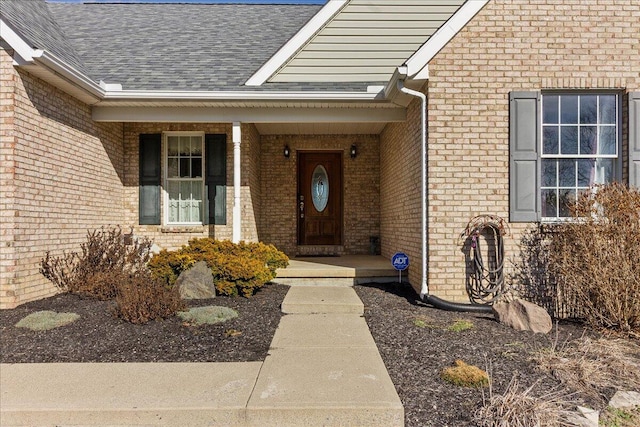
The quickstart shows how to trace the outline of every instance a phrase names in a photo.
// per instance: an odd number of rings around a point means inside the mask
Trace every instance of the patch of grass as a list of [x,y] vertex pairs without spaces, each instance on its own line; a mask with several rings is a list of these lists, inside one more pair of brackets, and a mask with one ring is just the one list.
[[230,329],[226,331],[225,332],[225,336],[228,337],[236,337],[242,335],[242,332],[238,330],[234,329]]
[[221,323],[234,318],[238,317],[238,312],[227,307],[219,306],[206,306],[202,307],[198,307],[192,308],[187,311],[183,311],[177,312],[177,316],[186,323],[194,325],[213,324]]
[[640,361],[637,356],[640,352],[640,346],[628,340],[604,338],[594,339],[582,337],[573,341],[559,345],[556,340],[550,348],[539,350],[534,354],[534,360],[538,362],[541,368],[549,372],[571,390],[584,396],[606,404],[610,389],[621,390],[629,389],[634,390],[640,389]]
[[549,393],[539,396],[535,395],[534,390],[537,382],[525,389],[521,389],[516,376],[514,375],[506,389],[502,394],[495,393],[490,382],[488,396],[483,395],[483,405],[475,412],[475,420],[479,427],[550,427],[574,425],[565,420],[571,403],[559,391]]
[[599,425],[605,427],[636,427],[640,425],[640,407],[632,410],[628,409],[626,410],[609,407],[601,414]]
[[442,379],[452,384],[464,387],[482,387],[487,386],[489,382],[488,373],[475,366],[470,365],[461,360],[455,360],[455,366],[446,368],[441,373]]
[[421,315],[414,318],[413,321],[414,326],[421,328],[429,328],[433,327],[432,320],[430,317],[422,315]]
[[458,319],[451,325],[447,328],[448,331],[455,332],[460,332],[471,329],[475,326],[474,325],[473,323],[469,321],[461,319]]
[[52,311],[37,311],[23,318],[15,325],[16,327],[29,329],[33,331],[44,331],[67,325],[79,319],[80,315],[73,313],[59,313]]

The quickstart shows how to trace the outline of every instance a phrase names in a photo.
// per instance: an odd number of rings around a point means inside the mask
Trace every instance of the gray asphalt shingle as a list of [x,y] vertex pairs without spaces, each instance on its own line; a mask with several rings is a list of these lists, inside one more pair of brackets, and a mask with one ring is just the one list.
[[[83,61],[91,78],[111,83],[121,83],[125,90],[198,90],[206,91],[227,90],[256,90],[243,86],[244,82],[265,62],[319,10],[319,6],[309,5],[191,4],[74,4],[50,3],[49,8]],[[290,85],[268,85],[264,90],[340,89],[332,84],[319,85],[294,84]]]
[[0,16],[7,23],[33,48],[46,50],[81,72],[86,73],[85,67],[50,11],[44,0],[0,0]]

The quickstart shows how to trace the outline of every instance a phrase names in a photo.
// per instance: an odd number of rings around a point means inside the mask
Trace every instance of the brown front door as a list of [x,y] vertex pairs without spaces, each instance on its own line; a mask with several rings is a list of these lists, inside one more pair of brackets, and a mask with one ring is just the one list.
[[298,245],[342,245],[342,152],[298,152]]

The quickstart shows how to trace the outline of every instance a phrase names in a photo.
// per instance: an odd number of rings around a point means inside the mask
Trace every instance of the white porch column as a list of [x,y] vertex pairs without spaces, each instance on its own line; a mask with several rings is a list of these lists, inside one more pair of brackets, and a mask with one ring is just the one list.
[[241,122],[233,122],[232,134],[232,138],[234,150],[234,197],[232,225],[232,243],[238,243],[242,239],[241,232],[241,169]]

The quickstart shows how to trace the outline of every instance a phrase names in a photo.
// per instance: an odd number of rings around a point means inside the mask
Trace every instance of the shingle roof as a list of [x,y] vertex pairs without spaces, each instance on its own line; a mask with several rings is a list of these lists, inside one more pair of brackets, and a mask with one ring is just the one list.
[[33,48],[46,50],[81,72],[86,73],[83,63],[79,58],[60,27],[52,15],[45,1],[21,0],[0,0],[0,17],[17,32]]
[[[190,91],[257,90],[243,86],[244,82],[317,12],[321,6],[307,5],[206,4],[85,4],[50,3],[49,8],[83,62],[91,79],[122,84],[124,90],[185,90]],[[334,84],[330,83],[302,84],[265,85],[261,90],[363,90],[364,84]]]

